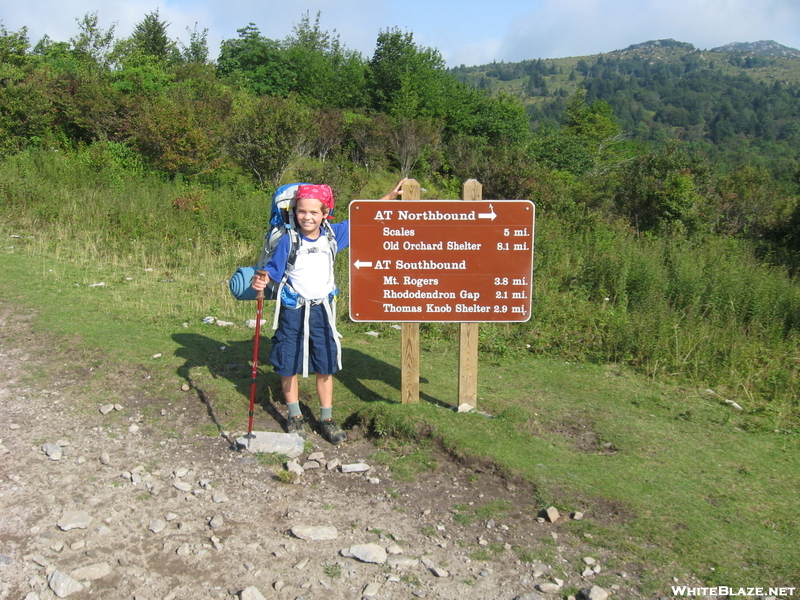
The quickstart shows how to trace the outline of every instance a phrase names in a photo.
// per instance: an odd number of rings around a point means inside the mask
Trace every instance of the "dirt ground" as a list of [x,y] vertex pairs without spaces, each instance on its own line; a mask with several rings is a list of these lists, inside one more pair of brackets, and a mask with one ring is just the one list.
[[[143,392],[143,372],[120,369],[107,398],[97,398],[85,383],[93,376],[84,357],[57,346],[31,326],[37,316],[27,309],[0,304],[0,599],[30,600],[57,598],[48,581],[71,575],[71,598],[154,600],[232,598],[253,586],[266,598],[293,599],[361,598],[366,592],[378,599],[444,598],[459,599],[565,598],[600,581],[612,597],[637,598],[635,567],[582,576],[589,556],[601,567],[607,558],[594,539],[578,538],[564,526],[570,515],[563,515],[554,523],[542,520],[531,485],[502,478],[490,465],[463,464],[434,449],[435,467],[402,482],[376,460],[376,445],[357,431],[350,431],[350,441],[336,448],[312,433],[313,451],[324,453],[322,467],[308,470],[293,483],[283,483],[278,476],[283,467],[231,447],[226,438],[195,435],[197,426],[209,420],[208,407],[191,391],[161,397]],[[374,543],[390,553],[382,565],[343,556],[343,549]],[[336,539],[304,540],[291,532],[297,526],[335,527]],[[362,461],[373,466],[367,473],[347,473],[323,466],[335,459],[346,465]],[[66,531],[62,519],[76,511],[90,521]],[[59,461],[42,450],[48,442],[64,449]],[[101,415],[101,404],[118,404],[117,409]],[[537,587],[547,583],[559,586],[547,594]]]

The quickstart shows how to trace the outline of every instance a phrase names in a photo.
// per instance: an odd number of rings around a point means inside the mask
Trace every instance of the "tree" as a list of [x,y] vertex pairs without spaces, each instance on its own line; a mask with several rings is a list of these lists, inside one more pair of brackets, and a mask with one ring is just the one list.
[[598,143],[613,137],[620,133],[620,128],[614,116],[612,108],[606,101],[596,100],[591,103],[586,102],[585,91],[579,89],[567,105],[564,114],[564,127],[577,136]]
[[198,32],[197,23],[195,23],[194,29],[186,28],[189,38],[189,45],[187,46],[179,42],[182,47],[181,54],[182,58],[185,63],[193,63],[206,64],[208,60],[209,49],[208,48],[207,37],[208,29],[204,28],[202,32]]
[[221,128],[227,113],[225,103],[213,103],[195,94],[189,82],[170,87],[165,93],[151,99],[144,105],[133,126],[136,144],[144,158],[155,168],[172,175],[179,174],[194,176],[210,171],[219,165],[220,153],[219,149],[222,136]]
[[342,46],[335,31],[331,35],[320,27],[320,13],[317,13],[315,23],[311,23],[308,13],[305,13],[283,44],[295,75],[292,91],[299,93],[307,103],[314,106],[327,106],[335,108],[352,108],[361,107],[366,104],[366,77],[367,65],[358,52],[350,51]]
[[441,127],[429,119],[423,118],[412,119],[405,117],[400,117],[393,124],[391,131],[392,153],[398,163],[400,172],[403,177],[408,177],[421,158],[426,154],[438,148],[441,140]]
[[534,198],[537,181],[537,171],[536,167],[519,147],[500,146],[489,148],[476,166],[476,171],[469,176],[476,178],[483,183],[483,191],[484,197],[493,198]]
[[501,94],[496,97],[490,97],[485,94],[479,93],[471,98],[465,95],[463,100],[472,99],[473,103],[465,102],[465,107],[473,111],[476,116],[476,121],[469,134],[485,137],[492,145],[521,145],[530,139],[529,122],[525,109],[517,99],[505,94]]
[[545,124],[539,128],[533,137],[528,148],[528,155],[533,162],[547,168],[564,173],[570,173],[574,175],[581,175],[591,172],[593,165],[593,150],[581,138],[551,124]]
[[629,219],[632,225],[639,231],[666,232],[697,232],[709,217],[703,213],[709,197],[713,192],[711,185],[711,172],[708,164],[698,155],[689,153],[673,141],[662,151],[642,155],[623,167],[614,200],[618,211]]
[[284,99],[272,97],[256,97],[247,93],[240,93],[234,104],[234,112],[228,123],[227,146],[229,154],[242,166],[252,171],[261,186],[269,184],[277,187],[284,173],[293,162],[308,154],[313,137],[312,116],[309,110],[297,102],[294,98]]
[[61,68],[66,63],[75,63],[75,56],[70,49],[70,44],[67,42],[55,42],[45,34],[37,43],[32,50],[32,54],[41,59],[43,63],[51,65],[57,65],[57,68]]
[[604,172],[622,163],[627,157],[625,150],[621,128],[609,104],[599,99],[587,104],[584,90],[579,90],[565,106],[562,127],[542,126],[533,138],[530,148],[530,156],[539,164],[561,171],[579,175],[595,172]]
[[414,118],[419,116],[437,119],[444,118],[445,112],[441,94],[442,81],[446,78],[453,78],[445,72],[443,59],[437,49],[418,47],[413,40],[413,34],[395,29],[383,31],[379,34],[375,52],[369,64],[370,69],[368,83],[371,102],[374,109],[396,117]]
[[87,144],[100,139],[113,139],[116,135],[121,105],[114,91],[109,89],[106,69],[109,58],[109,49],[113,41],[113,27],[106,32],[99,27],[97,13],[89,13],[79,22],[80,34],[69,43],[52,41],[46,36],[37,44],[32,53],[27,53],[27,40],[24,30],[18,34],[10,34],[0,27],[0,110],[1,116],[0,129],[10,135],[0,144],[6,149],[18,149],[43,144],[63,147],[72,144]]
[[447,158],[447,174],[451,176],[458,182],[477,177],[479,170],[483,169],[483,165],[490,150],[487,140],[482,137],[458,134],[450,137],[445,143],[445,154]]
[[238,30],[239,38],[224,40],[221,44],[220,54],[217,61],[217,72],[224,77],[228,77],[259,95],[288,96],[293,89],[295,74],[289,57],[277,42],[263,37],[255,24],[251,23],[246,27]]
[[313,152],[320,160],[324,162],[332,150],[341,146],[344,138],[345,119],[341,110],[329,108],[323,108],[315,111],[314,118],[316,135],[313,141]]
[[30,146],[35,146],[47,140],[54,123],[55,110],[50,95],[52,84],[52,74],[45,70],[26,75],[23,71],[8,64],[0,64],[0,156],[11,155]]
[[534,72],[528,77],[528,81],[524,84],[523,89],[527,96],[548,96],[549,94],[546,81],[540,72]]
[[363,111],[345,112],[345,124],[348,141],[351,145],[351,157],[352,161],[365,167],[370,171],[380,167],[384,165],[390,144],[389,140],[391,129],[390,118],[381,113]]
[[170,39],[167,31],[170,24],[160,19],[159,10],[157,9],[153,12],[147,13],[142,21],[135,25],[131,38],[135,51],[146,56],[152,56],[159,60],[166,62],[174,61],[178,54],[176,43]]
[[140,96],[151,97],[160,93],[167,88],[175,79],[174,73],[168,69],[163,61],[154,56],[132,53],[127,56],[119,69],[113,71],[110,77],[111,84],[116,90],[133,97]]
[[85,61],[90,61],[104,68],[108,68],[115,39],[114,34],[116,23],[113,23],[106,31],[99,27],[98,12],[86,13],[82,19],[78,20],[79,30],[77,37],[69,39],[74,54]]
[[719,233],[730,235],[742,234],[754,238],[758,238],[789,220],[796,201],[785,194],[780,192],[765,168],[746,164],[741,165],[721,178],[717,183],[716,188],[719,196],[718,217],[716,229]]
[[0,64],[4,63],[20,67],[24,66],[29,61],[28,52],[30,46],[27,31],[27,27],[24,27],[17,32],[12,32],[7,30],[0,20]]
[[124,102],[117,90],[110,86],[106,76],[95,69],[66,69],[53,72],[49,95],[53,104],[54,114],[54,127],[62,134],[65,139],[76,145],[87,144],[100,140],[116,140],[127,137],[124,113]]

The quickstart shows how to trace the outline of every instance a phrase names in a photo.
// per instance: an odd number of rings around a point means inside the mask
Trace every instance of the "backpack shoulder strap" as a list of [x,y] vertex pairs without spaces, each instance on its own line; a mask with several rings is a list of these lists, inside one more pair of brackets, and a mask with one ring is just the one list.
[[286,274],[294,267],[300,246],[301,241],[300,236],[296,229],[292,228],[287,228],[286,235],[289,235],[289,248],[286,265]]
[[329,247],[331,248],[332,255],[334,258],[338,250],[338,244],[336,240],[335,234],[329,222],[326,220],[323,224],[323,229],[326,236],[328,240]]

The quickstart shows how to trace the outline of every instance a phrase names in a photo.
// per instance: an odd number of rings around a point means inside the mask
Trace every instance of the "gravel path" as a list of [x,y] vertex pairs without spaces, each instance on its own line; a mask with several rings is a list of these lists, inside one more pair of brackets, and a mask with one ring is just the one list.
[[[161,399],[137,392],[143,374],[121,369],[110,396],[98,399],[85,384],[92,375],[79,356],[71,356],[69,349],[52,348],[46,336],[33,332],[34,313],[0,302],[0,598],[33,600],[59,597],[144,600],[258,598],[325,600],[343,598],[410,599],[417,598],[470,599],[563,598],[592,587],[600,576],[587,572],[586,556],[595,559],[607,592],[621,598],[635,598],[636,571],[601,571],[606,558],[590,539],[577,539],[562,526],[570,517],[562,515],[554,524],[540,518],[531,486],[503,479],[486,466],[460,464],[434,450],[435,467],[408,481],[396,481],[387,467],[370,463],[377,448],[357,431],[350,431],[351,440],[337,448],[311,435],[320,468],[307,469],[294,483],[283,483],[277,475],[284,467],[232,448],[225,438],[196,436],[191,431],[208,420],[207,408],[192,391],[166,392]],[[328,462],[371,464],[367,473],[348,473],[325,467]],[[150,424],[155,414],[164,427]]]

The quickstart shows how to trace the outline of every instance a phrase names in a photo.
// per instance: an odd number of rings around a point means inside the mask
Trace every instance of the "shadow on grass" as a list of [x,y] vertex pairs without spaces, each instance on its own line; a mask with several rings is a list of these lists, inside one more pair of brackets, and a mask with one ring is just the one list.
[[[251,394],[253,341],[222,341],[203,335],[188,333],[176,333],[171,337],[180,346],[174,354],[186,361],[175,371],[193,390],[204,407],[209,418],[224,437],[224,428],[220,421],[213,400],[213,395],[203,384],[195,369],[206,369],[213,379],[223,379],[232,383],[245,400],[248,408]],[[400,402],[401,380],[401,371],[398,367],[351,348],[343,348],[342,362],[344,368],[335,374],[336,380],[362,402],[379,402],[396,403]],[[268,360],[271,343],[270,338],[262,337],[259,346],[259,366],[256,381],[256,403],[283,429],[287,421],[278,408],[278,402],[283,403],[280,377],[273,372]],[[304,415],[309,422],[313,422],[318,403],[315,397],[301,394],[301,403]],[[397,391],[391,398],[367,386],[367,381],[379,381]],[[420,400],[444,406],[450,405],[427,394],[420,393]],[[345,424],[353,424],[353,419],[347,418]],[[234,447],[235,440],[226,439]]]
[[[235,388],[245,399],[246,405],[249,409],[252,377],[251,361],[253,352],[253,341],[223,341],[199,334],[179,333],[171,337],[180,346],[174,354],[186,361],[175,371],[191,388],[196,394],[198,399],[204,406],[209,419],[224,437],[224,428],[215,409],[213,393],[204,386],[200,373],[209,373],[213,379],[222,379],[231,382]],[[278,409],[276,399],[281,398],[280,377],[265,368],[261,361],[270,345],[268,340],[261,340],[259,367],[256,382],[256,403],[283,428],[285,420]],[[235,441],[226,437],[227,441],[235,448]]]
[[[342,383],[354,396],[365,402],[381,401],[385,402],[396,403],[400,402],[402,376],[401,369],[396,366],[373,357],[358,350],[343,347],[342,354],[343,369],[336,373],[336,379]],[[397,393],[389,398],[368,387],[364,382],[369,380],[380,381],[392,387]],[[446,407],[450,404],[420,391],[420,400]],[[427,378],[421,377],[420,383],[428,383]]]

